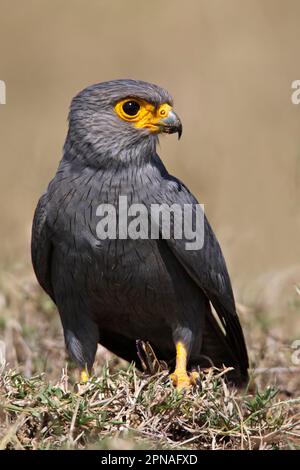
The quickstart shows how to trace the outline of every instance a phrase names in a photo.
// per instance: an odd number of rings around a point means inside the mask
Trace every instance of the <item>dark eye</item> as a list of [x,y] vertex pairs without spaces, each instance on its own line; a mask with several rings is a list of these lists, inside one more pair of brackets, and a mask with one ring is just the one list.
[[134,116],[138,113],[140,109],[140,105],[137,101],[132,100],[125,102],[123,105],[123,110],[126,114],[130,116]]

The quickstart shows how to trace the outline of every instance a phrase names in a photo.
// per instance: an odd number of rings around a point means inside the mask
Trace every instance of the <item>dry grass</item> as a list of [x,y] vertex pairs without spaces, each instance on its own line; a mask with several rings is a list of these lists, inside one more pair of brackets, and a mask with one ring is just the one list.
[[300,449],[300,377],[298,365],[291,362],[292,349],[290,340],[278,336],[277,325],[272,329],[260,311],[240,307],[241,315],[246,331],[254,369],[249,389],[242,392],[228,388],[223,378],[226,371],[210,370],[202,373],[201,386],[180,395],[171,385],[165,371],[149,378],[137,372],[134,367],[116,358],[101,347],[98,351],[94,378],[86,385],[77,383],[78,371],[66,363],[61,327],[54,306],[37,286],[34,278],[25,271],[19,270],[3,276],[0,299],[0,361],[2,365],[0,376],[0,449],[59,449],[63,448],[132,449],[142,448],[201,449]]

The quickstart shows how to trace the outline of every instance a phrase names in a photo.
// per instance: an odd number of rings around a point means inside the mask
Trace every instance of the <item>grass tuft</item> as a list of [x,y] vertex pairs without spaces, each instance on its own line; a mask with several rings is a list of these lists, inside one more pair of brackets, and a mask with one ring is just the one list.
[[170,383],[168,376],[165,372],[146,378],[131,366],[125,370],[111,371],[107,365],[100,377],[94,377],[86,384],[72,384],[64,371],[58,383],[52,386],[42,374],[28,379],[14,370],[4,370],[0,378],[0,391],[1,414],[5,427],[1,429],[0,449],[20,449],[110,448],[113,439],[121,440],[132,448],[153,448],[182,449],[194,448],[249,449],[295,446],[300,430],[299,420],[295,414],[296,408],[300,414],[300,399],[281,401],[277,399],[278,391],[271,387],[255,394],[241,393],[228,388],[219,371],[211,369],[206,373],[201,373],[201,387],[181,393],[177,392]]
[[278,323],[269,322],[273,327],[262,329],[256,313],[245,309],[240,314],[246,331],[252,366],[250,384],[247,390],[241,391],[228,387],[224,379],[227,370],[210,369],[201,373],[201,385],[180,394],[174,389],[165,370],[150,377],[140,373],[132,366],[118,359],[102,347],[98,350],[94,377],[86,384],[78,383],[79,372],[70,364],[66,364],[66,359],[61,326],[54,306],[37,286],[32,276],[11,273],[3,278],[0,293],[2,300],[0,307],[0,449],[252,449],[300,449],[300,370],[292,343],[285,334],[284,323],[278,329]]

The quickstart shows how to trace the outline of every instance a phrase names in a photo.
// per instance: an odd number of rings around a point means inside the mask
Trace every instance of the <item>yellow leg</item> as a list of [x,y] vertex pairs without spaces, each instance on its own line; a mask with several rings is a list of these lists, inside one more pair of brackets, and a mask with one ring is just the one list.
[[80,381],[81,383],[85,383],[88,382],[89,378],[90,378],[88,373],[86,369],[85,369],[81,371],[80,377]]
[[179,390],[184,389],[196,384],[196,375],[193,373],[189,375],[186,369],[187,365],[187,352],[186,348],[182,342],[178,342],[176,345],[176,367],[174,372],[170,376],[174,386]]

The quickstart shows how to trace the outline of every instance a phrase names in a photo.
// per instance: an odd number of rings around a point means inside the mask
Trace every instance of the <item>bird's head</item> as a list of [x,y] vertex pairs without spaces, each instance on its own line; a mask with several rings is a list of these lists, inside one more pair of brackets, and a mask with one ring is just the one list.
[[70,126],[66,145],[85,153],[84,158],[94,165],[102,164],[109,159],[128,161],[148,156],[155,151],[158,135],[162,133],[178,133],[179,139],[182,132],[182,123],[172,107],[172,99],[168,92],[156,85],[141,81],[123,79],[105,82],[88,87],[79,93],[72,101],[69,117]]

